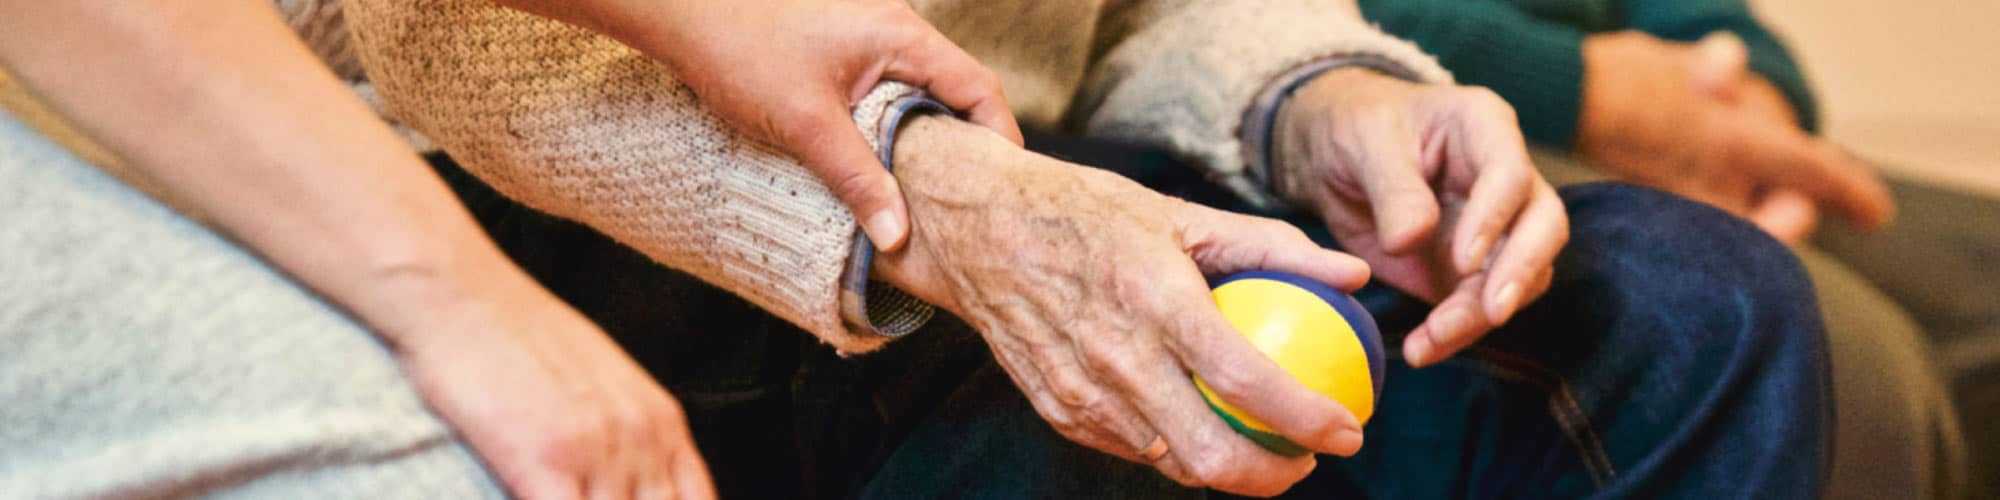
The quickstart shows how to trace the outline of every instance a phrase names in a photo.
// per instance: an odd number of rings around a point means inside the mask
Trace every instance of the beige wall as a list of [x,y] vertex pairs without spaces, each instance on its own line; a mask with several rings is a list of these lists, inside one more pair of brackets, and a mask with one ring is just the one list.
[[1967,186],[2000,195],[2000,23],[2000,0],[1750,0],[1763,18],[1791,41],[1821,96],[1826,134],[1855,151],[1891,165],[1894,171],[1921,179]]

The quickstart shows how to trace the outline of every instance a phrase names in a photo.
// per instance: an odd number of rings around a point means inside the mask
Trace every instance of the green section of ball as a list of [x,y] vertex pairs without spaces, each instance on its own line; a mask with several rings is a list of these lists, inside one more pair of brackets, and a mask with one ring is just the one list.
[[1299,456],[1308,454],[1309,450],[1276,434],[1251,428],[1234,415],[1217,406],[1214,402],[1204,397],[1206,404],[1233,429],[1269,451],[1284,456]]

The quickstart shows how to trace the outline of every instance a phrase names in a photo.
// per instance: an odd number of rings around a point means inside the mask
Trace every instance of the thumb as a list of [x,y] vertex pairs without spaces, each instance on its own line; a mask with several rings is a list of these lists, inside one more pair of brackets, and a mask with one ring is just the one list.
[[851,212],[878,251],[891,252],[900,248],[907,239],[910,225],[907,208],[898,184],[869,145],[852,119],[837,99],[828,98],[820,105],[805,107],[813,112],[781,118],[780,147],[792,154],[832,192]]
[[902,82],[923,88],[944,105],[963,115],[967,120],[992,130],[1017,145],[1024,144],[1022,133],[1007,101],[1001,79],[995,73],[934,29],[927,29],[917,44],[905,50],[884,69],[883,78]]
[[1732,32],[1721,31],[1708,34],[1693,45],[1693,61],[1689,68],[1689,78],[1697,90],[1709,95],[1719,97],[1725,96],[1737,81],[1741,80],[1748,72],[1748,49],[1740,38]]

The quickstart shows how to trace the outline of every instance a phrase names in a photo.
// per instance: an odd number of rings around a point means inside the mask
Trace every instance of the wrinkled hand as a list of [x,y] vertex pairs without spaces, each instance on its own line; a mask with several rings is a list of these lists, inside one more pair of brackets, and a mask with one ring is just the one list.
[[1330,71],[1299,89],[1280,112],[1273,179],[1280,196],[1315,209],[1344,248],[1370,263],[1381,281],[1437,305],[1423,324],[1411,332],[1404,344],[1404,357],[1414,367],[1441,361],[1478,339],[1544,293],[1551,282],[1553,260],[1568,239],[1568,219],[1554,190],[1531,165],[1511,107],[1494,94],[1482,88],[1414,84],[1359,67]]
[[873,242],[884,251],[900,248],[908,233],[907,209],[894,177],[888,174],[851,119],[851,106],[882,80],[898,81],[922,88],[944,104],[1019,144],[1022,139],[997,76],[945,37],[901,0],[734,0],[730,1],[682,0],[638,1],[628,0],[500,0],[503,4],[589,27],[609,35],[670,66],[708,108],[739,131],[782,150],[800,160],[852,210]]
[[448,421],[514,495],[526,499],[703,499],[716,497],[706,467],[691,438],[681,406],[598,328],[550,296],[513,305],[476,303],[424,311],[431,319],[422,335],[402,335],[396,350],[405,370],[432,408]]
[[[965,319],[984,336],[998,360],[1044,418],[1067,439],[1153,467],[1183,484],[1254,495],[1279,494],[1312,470],[1314,458],[1273,455],[1235,432],[1210,410],[1189,376],[1198,374],[1218,395],[1266,422],[1287,438],[1319,452],[1350,455],[1362,445],[1357,419],[1338,403],[1312,392],[1238,334],[1217,309],[1204,276],[1254,269],[1287,270],[1350,291],[1367,281],[1367,266],[1357,259],[1317,247],[1297,229],[1281,222],[1225,213],[1160,195],[1115,175],[1028,153],[985,131],[948,119],[925,117],[912,121],[895,146],[897,173],[909,197],[915,227],[906,251],[878,257],[876,270],[890,282]],[[1141,455],[1157,438],[1167,443],[1166,453],[1153,461]]]
[[1893,216],[1889,192],[1874,171],[1839,148],[1800,129],[1793,109],[1774,85],[1747,71],[1747,52],[1740,40],[1728,33],[1713,34],[1696,44],[1668,42],[1637,31],[1591,36],[1584,42],[1585,73],[1583,109],[1579,124],[1577,148],[1580,155],[1621,178],[1700,200],[1744,217],[1779,239],[1794,244],[1812,231],[1821,209],[1835,212],[1864,228],[1880,227]]

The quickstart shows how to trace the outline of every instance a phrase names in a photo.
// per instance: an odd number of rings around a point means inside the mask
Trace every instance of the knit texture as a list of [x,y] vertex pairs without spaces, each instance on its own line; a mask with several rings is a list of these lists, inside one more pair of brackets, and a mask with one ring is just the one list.
[[[585,223],[658,260],[746,298],[848,353],[879,348],[887,336],[843,328],[840,276],[866,273],[845,264],[856,251],[854,219],[819,182],[785,154],[737,135],[704,109],[667,68],[607,37],[477,0],[348,0],[342,11],[361,62],[391,116],[421,132],[487,183],[528,206]],[[1119,2],[1115,9],[1088,2],[917,0],[912,7],[979,59],[994,64],[1026,124],[1073,123],[1093,135],[1163,146],[1190,158],[1248,198],[1262,194],[1247,180],[1237,130],[1255,95],[1288,69],[1325,58],[1360,54],[1395,62],[1430,81],[1449,81],[1449,76],[1413,46],[1388,37],[1359,21],[1358,9],[1348,0],[1291,0],[1257,3],[1166,1]],[[879,150],[890,104],[915,93],[909,86],[886,82],[853,109],[856,124]],[[867,317],[921,318],[917,301],[877,299],[883,286],[845,297],[867,296]]]
[[[851,214],[807,171],[777,150],[734,133],[697,103],[693,93],[662,65],[613,40],[582,29],[476,0],[353,0],[346,4],[346,15],[370,79],[394,115],[426,135],[496,190],[531,207],[587,224],[661,262],[744,297],[846,352],[871,351],[886,338],[847,330],[839,319],[838,285],[856,226]],[[905,85],[880,85],[855,107],[855,122],[872,141],[881,115],[890,100],[915,92]]]
[[1246,148],[1238,133],[1257,96],[1291,69],[1325,59],[1363,57],[1392,62],[1425,83],[1450,83],[1452,76],[1415,46],[1388,36],[1362,22],[1352,1],[1276,0],[1255,3],[1253,9],[1240,2],[1161,1],[1128,7],[1106,28],[1120,37],[1104,42],[1105,55],[1084,81],[1072,119],[1089,136],[1163,146],[1204,167],[1211,179],[1252,203],[1269,209],[1271,197],[1248,173]]

